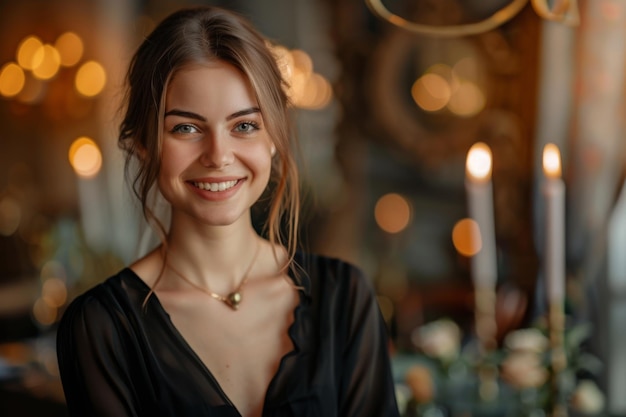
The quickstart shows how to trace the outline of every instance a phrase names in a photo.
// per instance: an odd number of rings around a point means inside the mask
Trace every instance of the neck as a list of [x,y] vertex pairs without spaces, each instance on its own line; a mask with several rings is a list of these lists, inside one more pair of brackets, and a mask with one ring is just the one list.
[[249,271],[250,264],[254,261],[261,239],[254,230],[250,221],[227,226],[201,227],[189,226],[185,222],[173,218],[168,236],[166,252],[167,262],[181,274],[195,284],[220,294],[227,294],[239,286]]

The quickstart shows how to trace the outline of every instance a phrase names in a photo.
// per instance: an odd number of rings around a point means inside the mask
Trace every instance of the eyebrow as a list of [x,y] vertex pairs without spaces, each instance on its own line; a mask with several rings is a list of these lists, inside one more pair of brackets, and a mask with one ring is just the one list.
[[[170,116],[170,115],[183,117],[198,120],[203,122],[207,122],[206,118],[196,113],[188,111],[177,109],[173,109],[168,111],[164,115],[164,117]],[[260,108],[256,107],[252,107],[250,108],[244,109],[236,112],[226,117],[226,120],[231,120],[243,116],[255,113],[261,113]]]
[[172,115],[177,116],[194,119],[201,121],[206,122],[206,118],[198,114],[193,112],[176,109],[172,109],[164,114],[164,118]]
[[260,108],[256,107],[250,107],[252,108],[245,109],[234,113],[230,115],[225,119],[227,120],[231,120],[242,116],[251,114],[256,113],[261,113]]

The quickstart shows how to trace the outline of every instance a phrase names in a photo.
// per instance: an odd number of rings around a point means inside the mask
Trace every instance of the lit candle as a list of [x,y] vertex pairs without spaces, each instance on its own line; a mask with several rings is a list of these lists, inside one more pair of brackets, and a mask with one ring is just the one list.
[[497,332],[496,313],[495,309],[497,272],[493,208],[492,169],[492,156],[490,148],[482,142],[478,142],[471,147],[468,153],[466,163],[466,189],[468,197],[468,205],[469,215],[478,225],[478,234],[472,238],[475,254],[472,259],[471,268],[474,285],[475,309],[475,331],[479,341],[483,358],[478,374],[480,382],[479,393],[482,400],[489,401],[494,400],[498,396],[497,369],[485,359],[497,346],[496,336]]
[[87,137],[80,137],[71,144],[68,155],[69,161],[77,176],[77,185],[82,229],[86,242],[91,249],[102,250],[106,247],[108,232],[105,212],[107,204],[103,196],[104,187],[102,187],[98,175],[102,166],[102,154],[95,141]]
[[565,187],[561,177],[561,169],[560,152],[556,145],[550,143],[544,146],[543,155],[543,168],[545,179],[543,190],[546,204],[545,245],[545,275],[549,302],[561,302],[564,296],[565,276],[565,252],[564,248],[565,226]]
[[496,284],[497,274],[493,205],[493,194],[491,178],[492,168],[492,156],[490,148],[484,143],[478,142],[472,146],[468,153],[466,163],[466,186],[469,215],[478,225],[479,235],[473,238],[476,254],[472,257],[471,268],[475,287],[494,289]]

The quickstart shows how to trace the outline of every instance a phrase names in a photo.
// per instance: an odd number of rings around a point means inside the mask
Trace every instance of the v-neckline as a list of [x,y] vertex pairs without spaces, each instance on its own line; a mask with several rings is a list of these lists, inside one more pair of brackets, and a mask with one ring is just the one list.
[[[172,320],[170,315],[163,306],[156,293],[152,292],[147,303],[153,303],[155,307],[164,316],[166,326],[170,333],[178,342],[183,351],[190,356],[192,360],[198,364],[205,375],[215,387],[219,394],[226,404],[233,408],[239,417],[243,417],[241,413],[226,393],[221,385],[215,376],[178,329]],[[278,367],[270,380],[264,395],[261,417],[265,414],[265,410],[267,405],[268,396],[277,378],[283,369],[284,362],[289,357],[296,354],[299,350],[299,345],[295,339],[294,335],[294,331],[298,317],[304,301],[304,292],[298,289],[298,302],[292,312],[293,318],[292,322],[287,329],[287,334],[292,344],[292,348],[281,356]],[[147,294],[151,289],[141,277],[130,268],[126,268],[134,279],[143,287]],[[290,269],[288,273],[289,278],[295,283],[295,281]]]

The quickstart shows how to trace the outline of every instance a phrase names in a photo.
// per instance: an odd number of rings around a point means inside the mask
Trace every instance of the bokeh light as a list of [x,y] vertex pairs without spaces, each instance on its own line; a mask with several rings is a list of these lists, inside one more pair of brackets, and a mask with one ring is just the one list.
[[39,63],[37,65],[33,66],[32,71],[33,76],[42,80],[47,80],[53,78],[59,71],[61,63],[61,58],[59,53],[55,47],[49,44],[45,44],[38,49],[35,53],[33,60]]
[[27,70],[31,70],[40,65],[44,57],[41,51],[43,44],[39,38],[35,36],[29,36],[24,39],[18,44],[16,58],[18,65]]
[[85,178],[90,178],[95,176],[100,171],[102,164],[102,155],[99,148],[92,139],[85,137],[80,137],[74,141],[70,147],[69,154],[68,153],[70,164],[78,175]]
[[464,218],[456,223],[452,232],[452,239],[455,249],[461,254],[468,257],[474,256],[481,250],[482,244],[479,226],[475,220],[468,218]]
[[92,97],[98,95],[105,87],[107,78],[105,69],[102,65],[95,61],[88,61],[81,66],[77,72],[75,80],[75,89],[81,94],[87,97]]
[[294,67],[294,69],[298,71],[308,75],[313,72],[313,63],[312,59],[304,50],[295,49],[291,51],[292,60]]
[[306,81],[303,87],[302,93],[299,97],[296,103],[299,107],[307,109],[320,109],[328,105],[332,97],[332,89],[330,83],[324,77],[317,73],[312,73]]
[[475,115],[482,111],[485,105],[485,99],[484,95],[477,85],[472,82],[466,81],[460,83],[460,84],[456,90],[452,95],[448,104],[448,109],[456,115],[464,117],[470,117]]
[[54,277],[48,279],[44,281],[42,288],[42,294],[41,298],[47,305],[51,307],[58,308],[64,305],[67,299],[67,289],[64,281],[59,278]]
[[306,99],[306,92],[308,83],[313,71],[313,65],[312,60],[306,52],[301,50],[294,50],[289,53],[291,58],[284,61],[287,65],[291,64],[291,70],[285,70],[286,74],[290,74],[287,80],[289,87],[288,93],[292,102],[299,108]]
[[439,74],[431,73],[426,73],[416,80],[411,89],[411,94],[416,104],[425,111],[434,112],[443,109],[448,103],[452,94],[450,85],[446,79]]
[[455,115],[462,117],[470,117],[479,113],[484,109],[486,101],[485,95],[477,83],[478,74],[477,61],[471,57],[467,57],[460,60],[452,67],[443,63],[434,64],[425,71],[414,83],[411,88],[411,95],[416,104],[422,109],[429,112],[438,112],[445,108]]
[[271,48],[283,77],[287,83],[288,87],[287,93],[292,103],[299,108],[315,110],[323,108],[328,105],[332,98],[332,88],[330,83],[325,77],[318,73],[314,72],[312,59],[305,51],[296,49],[291,51],[284,47],[279,45],[267,45]]
[[288,94],[292,103],[299,107],[305,99],[305,92],[307,85],[308,80],[310,75],[294,69],[293,73],[289,81],[289,87]]
[[290,80],[293,74],[294,62],[293,57],[291,53],[286,47],[279,45],[269,45],[275,57],[277,64],[282,76],[286,80]]
[[409,223],[411,216],[411,208],[409,202],[401,195],[394,193],[390,193],[381,197],[377,202],[375,206],[375,218],[376,222],[381,229],[389,233],[397,233],[405,229]]
[[60,55],[60,62],[63,67],[70,67],[76,65],[82,57],[84,49],[83,41],[78,35],[70,31],[71,32],[66,32],[58,37],[55,43],[55,47],[58,51]]
[[52,325],[56,321],[58,313],[57,308],[52,307],[45,302],[42,298],[38,298],[34,303],[32,312],[35,319],[38,322],[42,325],[47,326]]
[[20,93],[24,86],[25,82],[25,74],[21,67],[16,64],[11,62],[4,65],[0,70],[0,95],[7,97],[12,97]]

